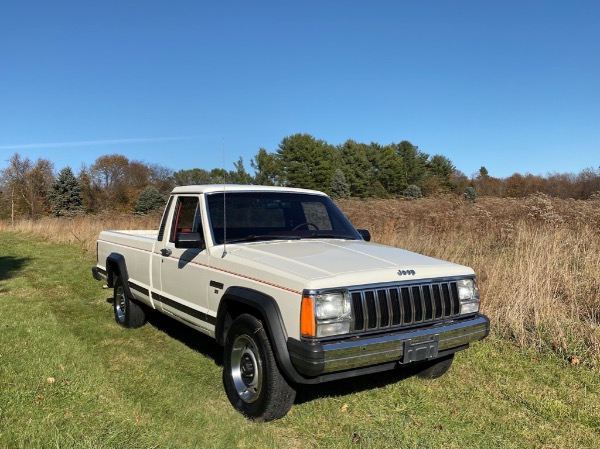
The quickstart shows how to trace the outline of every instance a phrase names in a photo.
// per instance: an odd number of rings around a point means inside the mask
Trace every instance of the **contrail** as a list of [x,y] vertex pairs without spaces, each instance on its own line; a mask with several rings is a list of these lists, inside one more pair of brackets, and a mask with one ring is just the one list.
[[147,138],[112,139],[104,140],[80,141],[63,142],[43,143],[8,145],[4,145],[0,146],[0,150],[12,150],[46,148],[74,147],[77,146],[88,146],[114,144],[124,144],[143,143],[169,141],[186,140],[196,139],[200,136],[183,136],[179,137],[169,137]]

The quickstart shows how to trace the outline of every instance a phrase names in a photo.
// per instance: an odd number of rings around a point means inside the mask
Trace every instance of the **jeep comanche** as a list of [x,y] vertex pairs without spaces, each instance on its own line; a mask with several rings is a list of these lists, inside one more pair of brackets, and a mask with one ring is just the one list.
[[480,300],[473,269],[371,242],[368,231],[356,229],[327,195],[317,191],[278,187],[226,185],[176,187],[168,200],[158,231],[101,231],[97,244],[97,265],[92,269],[94,278],[114,289],[114,315],[117,323],[131,329],[145,324],[147,309],[155,309],[211,337],[224,348],[223,386],[232,405],[249,418],[266,421],[283,417],[292,406],[298,385],[324,382],[408,367],[422,377],[433,378],[446,373],[456,352],[489,335],[489,319],[479,312]]

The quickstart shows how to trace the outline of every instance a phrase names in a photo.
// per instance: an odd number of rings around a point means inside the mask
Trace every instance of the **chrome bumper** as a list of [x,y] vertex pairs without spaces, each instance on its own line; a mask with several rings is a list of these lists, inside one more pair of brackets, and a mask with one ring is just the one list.
[[405,359],[405,350],[411,346],[418,347],[421,343],[423,350],[427,350],[427,342],[436,342],[437,351],[434,356],[444,351],[465,346],[472,342],[485,338],[489,333],[489,319],[481,315],[473,319],[440,326],[402,332],[378,337],[364,338],[323,345],[324,353],[324,373],[345,370],[393,361],[401,361]]
[[288,344],[291,360],[298,371],[306,376],[313,377],[389,363],[403,364],[430,359],[466,348],[470,343],[483,339],[489,334],[490,324],[489,319],[484,315],[479,314],[471,318],[434,324],[423,328],[408,330],[399,330],[384,335],[368,336],[358,336],[341,341],[311,345],[307,343]]

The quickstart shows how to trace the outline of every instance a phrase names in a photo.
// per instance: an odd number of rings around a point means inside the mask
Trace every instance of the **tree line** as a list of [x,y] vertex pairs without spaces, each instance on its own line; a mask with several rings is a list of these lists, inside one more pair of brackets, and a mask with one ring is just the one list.
[[114,211],[145,213],[162,206],[169,193],[176,185],[226,183],[268,185],[298,187],[323,191],[335,198],[381,198],[404,197],[416,200],[422,196],[459,195],[473,202],[478,196],[523,197],[538,192],[562,198],[586,199],[600,191],[600,169],[587,168],[578,174],[551,174],[546,177],[516,174],[506,178],[492,177],[484,166],[470,178],[456,168],[448,158],[440,154],[430,156],[408,141],[383,145],[374,142],[367,144],[349,140],[339,145],[333,145],[307,134],[296,134],[283,138],[273,153],[261,147],[249,163],[254,173],[248,173],[241,157],[233,165],[233,170],[193,168],[175,171],[161,165],[132,160],[120,154],[101,155],[91,166],[83,166],[76,175],[70,167],[61,168],[56,174],[53,162],[46,159],[31,160],[16,153],[7,162],[7,166],[0,171],[0,218],[19,217],[35,217],[43,215],[70,216],[75,214]]

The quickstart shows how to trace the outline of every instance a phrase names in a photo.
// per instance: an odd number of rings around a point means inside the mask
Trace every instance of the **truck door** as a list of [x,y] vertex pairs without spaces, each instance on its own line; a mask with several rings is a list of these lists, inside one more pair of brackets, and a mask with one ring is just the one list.
[[[208,257],[204,242],[201,215],[201,209],[198,196],[178,196],[175,201],[173,214],[168,233],[163,240],[163,247],[159,249],[160,253],[160,290],[155,296],[155,300],[159,300],[163,311],[187,322],[195,325],[207,331],[214,330],[214,321],[207,314],[207,275]],[[176,242],[182,233],[199,233],[201,237],[200,248],[178,248]]]

